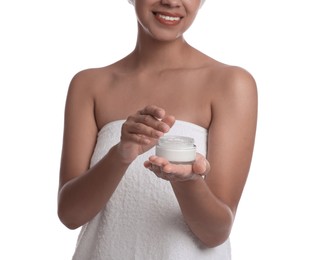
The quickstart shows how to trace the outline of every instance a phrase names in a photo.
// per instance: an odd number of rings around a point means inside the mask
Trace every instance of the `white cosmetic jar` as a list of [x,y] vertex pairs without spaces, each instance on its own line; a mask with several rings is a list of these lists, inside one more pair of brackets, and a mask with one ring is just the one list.
[[196,155],[196,147],[194,143],[194,139],[190,137],[182,136],[171,135],[167,135],[160,138],[156,147],[155,152],[157,156],[162,157],[173,163],[186,164],[194,162]]

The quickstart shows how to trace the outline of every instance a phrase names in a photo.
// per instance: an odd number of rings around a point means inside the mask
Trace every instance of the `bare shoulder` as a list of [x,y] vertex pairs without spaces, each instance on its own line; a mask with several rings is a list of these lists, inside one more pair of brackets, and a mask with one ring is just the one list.
[[94,111],[97,97],[102,94],[104,87],[108,84],[106,84],[110,79],[110,73],[107,72],[111,70],[107,67],[102,68],[96,68],[86,69],[79,72],[74,75],[72,79],[68,88],[66,100],[65,125],[70,126],[73,130],[73,126],[78,126],[79,124],[83,124],[83,128],[90,127],[97,129],[96,117]]
[[224,70],[223,76],[225,84],[225,87],[227,91],[236,91],[234,90],[243,91],[256,91],[256,83],[254,77],[248,71],[243,68],[235,66],[226,66]]
[[106,81],[109,81],[111,77],[111,73],[110,72],[112,71],[111,66],[106,66],[108,67],[95,68],[91,68],[80,71],[74,75],[71,81],[69,89],[73,91],[83,92],[83,93],[87,94],[91,94],[95,92],[99,86],[103,85]]
[[213,84],[213,86],[218,88],[222,91],[232,91],[238,88],[247,88],[250,90],[256,90],[256,83],[254,78],[252,74],[242,67],[229,65],[216,61],[211,61],[209,64],[209,73],[208,78]]
[[198,63],[203,70],[203,83],[209,88],[205,90],[210,91],[210,95],[219,96],[223,95],[232,94],[236,92],[251,92],[256,93],[256,83],[254,78],[250,72],[240,66],[236,66],[223,63],[217,60],[198,51],[196,56],[195,56]]
[[208,71],[209,75],[207,77],[210,88],[211,96],[216,103],[223,104],[227,102],[229,103],[234,100],[240,101],[243,100],[252,100],[255,104],[257,97],[257,87],[256,82],[252,74],[245,69],[241,67],[228,65],[218,62],[212,62]]

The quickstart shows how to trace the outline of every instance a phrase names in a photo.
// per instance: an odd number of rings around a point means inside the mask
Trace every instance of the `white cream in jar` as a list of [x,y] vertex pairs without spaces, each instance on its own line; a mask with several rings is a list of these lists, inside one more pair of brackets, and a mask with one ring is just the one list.
[[180,163],[185,164],[194,162],[196,155],[196,147],[194,143],[194,139],[190,137],[182,136],[171,135],[167,135],[160,138],[156,147],[155,152],[157,156],[165,158],[169,161],[173,163]]

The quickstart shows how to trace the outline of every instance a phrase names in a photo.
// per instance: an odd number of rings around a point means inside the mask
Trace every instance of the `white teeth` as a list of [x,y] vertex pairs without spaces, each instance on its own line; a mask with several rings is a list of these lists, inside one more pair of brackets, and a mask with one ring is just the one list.
[[165,20],[170,21],[176,21],[180,20],[180,17],[173,17],[167,16],[160,14],[159,13],[159,17]]

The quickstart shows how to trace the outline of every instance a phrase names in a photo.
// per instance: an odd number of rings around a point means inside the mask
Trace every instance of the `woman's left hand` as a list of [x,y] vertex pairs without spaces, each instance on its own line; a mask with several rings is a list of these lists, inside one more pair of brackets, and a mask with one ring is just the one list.
[[144,166],[156,174],[157,177],[170,181],[182,181],[195,180],[199,178],[205,178],[210,170],[210,164],[203,155],[197,153],[195,161],[191,164],[174,164],[170,162],[164,158],[156,156],[151,156],[148,161],[144,162]]

